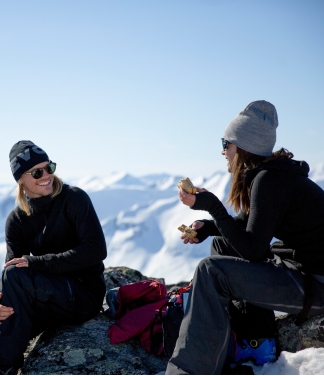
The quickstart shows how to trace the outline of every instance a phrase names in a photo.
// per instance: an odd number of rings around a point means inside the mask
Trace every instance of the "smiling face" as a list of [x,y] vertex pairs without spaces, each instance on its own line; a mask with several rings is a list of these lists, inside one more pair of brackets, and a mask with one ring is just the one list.
[[223,151],[225,150],[222,151],[222,155],[224,155],[227,161],[227,166],[228,172],[232,173],[232,164],[237,151],[237,146],[229,142],[227,150]]
[[[21,184],[26,194],[30,198],[37,198],[49,195],[53,192],[53,187],[54,175],[49,173],[45,170],[43,170],[43,174],[41,178],[37,179],[33,179],[32,175],[23,173],[19,180],[19,184]],[[32,168],[25,172],[30,172],[37,168],[42,168],[46,166],[49,162],[43,162],[36,165]]]

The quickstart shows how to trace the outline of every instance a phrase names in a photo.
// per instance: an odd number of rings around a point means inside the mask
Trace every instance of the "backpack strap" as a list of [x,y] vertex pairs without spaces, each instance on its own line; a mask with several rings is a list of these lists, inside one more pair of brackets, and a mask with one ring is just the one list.
[[312,282],[312,276],[308,273],[307,272],[304,276],[305,286],[305,299],[304,304],[302,309],[297,315],[295,321],[295,325],[299,326],[304,323],[307,319],[309,315],[310,310],[312,306],[314,298],[314,292]]

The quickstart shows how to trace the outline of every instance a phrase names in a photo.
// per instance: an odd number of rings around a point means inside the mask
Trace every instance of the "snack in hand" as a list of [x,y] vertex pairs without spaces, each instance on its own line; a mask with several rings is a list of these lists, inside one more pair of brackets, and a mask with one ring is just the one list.
[[197,193],[197,189],[196,188],[188,177],[187,177],[180,180],[177,186],[180,188],[184,189],[187,193],[191,194],[195,194]]
[[197,234],[197,232],[191,228],[183,224],[182,225],[178,227],[178,231],[179,230],[186,236],[191,239],[196,238]]

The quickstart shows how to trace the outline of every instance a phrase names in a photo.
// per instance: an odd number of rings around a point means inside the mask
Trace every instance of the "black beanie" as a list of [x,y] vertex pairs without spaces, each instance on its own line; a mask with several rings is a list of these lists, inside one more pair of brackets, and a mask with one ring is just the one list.
[[11,170],[14,177],[17,182],[20,178],[22,174],[31,168],[40,163],[49,161],[48,156],[45,151],[40,148],[30,141],[23,140],[16,143],[11,149],[9,156]]

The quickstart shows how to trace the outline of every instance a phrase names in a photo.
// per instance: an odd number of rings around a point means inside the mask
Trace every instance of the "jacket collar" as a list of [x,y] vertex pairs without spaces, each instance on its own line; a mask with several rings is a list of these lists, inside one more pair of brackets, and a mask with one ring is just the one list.
[[260,171],[267,170],[279,170],[288,172],[303,176],[308,177],[309,170],[309,165],[304,161],[299,161],[291,159],[284,158],[268,162],[263,162],[257,167],[246,171],[245,175],[248,186],[250,186],[253,180],[257,175]]
[[50,195],[46,196],[45,196],[38,198],[29,199],[28,203],[30,210],[31,214],[41,214],[46,212],[54,198]]
[[[30,199],[28,201],[29,206],[31,214],[41,214],[46,213],[51,204],[58,196],[52,197],[51,195],[47,195],[42,197]],[[69,186],[67,184],[63,184],[62,191],[66,190]]]

